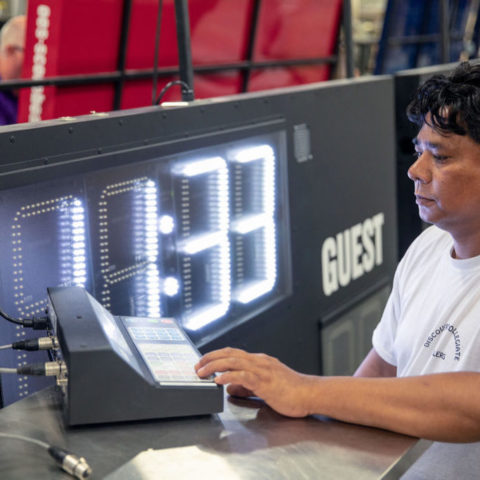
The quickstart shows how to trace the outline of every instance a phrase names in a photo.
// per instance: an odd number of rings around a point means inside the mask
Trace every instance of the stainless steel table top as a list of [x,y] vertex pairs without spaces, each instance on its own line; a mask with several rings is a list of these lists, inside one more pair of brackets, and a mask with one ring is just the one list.
[[[386,431],[338,422],[319,416],[296,419],[281,416],[262,403],[252,400],[226,399],[224,412],[217,415],[71,428],[67,429],[63,426],[57,393],[52,389],[48,389],[0,410],[0,431],[33,437],[64,448],[86,458],[93,470],[92,479],[124,480],[213,478],[239,480],[264,479],[357,479],[397,478],[428,446],[427,442]],[[0,438],[0,479],[41,479],[72,478],[60,470],[41,447],[16,440]]]

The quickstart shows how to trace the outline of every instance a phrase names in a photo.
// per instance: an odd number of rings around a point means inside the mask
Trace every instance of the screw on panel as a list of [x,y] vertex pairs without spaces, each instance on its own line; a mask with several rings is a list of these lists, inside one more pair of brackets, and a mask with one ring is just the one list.
[[16,142],[15,136],[11,136],[9,139],[11,144],[15,143],[15,140]]

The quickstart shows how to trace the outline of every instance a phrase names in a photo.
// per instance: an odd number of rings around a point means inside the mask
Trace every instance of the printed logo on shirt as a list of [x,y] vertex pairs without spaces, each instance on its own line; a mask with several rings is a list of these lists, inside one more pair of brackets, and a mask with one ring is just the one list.
[[[459,361],[461,356],[461,345],[460,336],[457,328],[449,323],[445,323],[433,331],[431,333],[427,338],[424,344],[424,347],[428,348],[433,345],[438,338],[442,335],[451,335],[453,341],[455,345],[454,354],[454,360]],[[446,359],[445,353],[438,351],[434,351],[433,356],[437,358]]]

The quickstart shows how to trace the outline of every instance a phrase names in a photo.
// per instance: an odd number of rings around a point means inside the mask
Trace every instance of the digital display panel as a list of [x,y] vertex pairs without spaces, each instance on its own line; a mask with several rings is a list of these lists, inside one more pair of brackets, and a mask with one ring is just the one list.
[[[102,168],[102,163],[74,175],[57,174],[53,166],[49,179],[0,191],[1,244],[0,299],[2,307],[12,315],[23,317],[43,314],[47,303],[46,287],[75,285],[84,287],[113,314],[140,317],[172,317],[184,327],[194,341],[199,341],[248,319],[287,296],[291,292],[285,132],[281,130],[258,135],[239,136],[232,141],[216,144],[214,136],[194,147],[186,142],[183,147],[164,154],[160,148],[151,147],[112,154],[108,168]],[[118,165],[112,166],[112,158],[119,159]]]
[[[141,374],[141,369],[135,355],[133,355],[131,350],[120,330],[117,324],[116,318],[96,301],[94,298],[87,293],[87,297],[91,306],[95,312],[96,318],[99,324],[103,330],[112,348],[123,360],[140,374]],[[49,314],[54,308],[49,306]],[[54,330],[55,332],[57,327],[55,324]],[[56,314],[54,314],[55,319],[57,319]]]
[[194,366],[201,357],[172,318],[150,318],[128,317],[116,317],[122,322],[135,346],[146,364],[155,381],[162,385],[174,385],[185,386],[190,385],[217,388],[213,378],[200,379],[194,370]]

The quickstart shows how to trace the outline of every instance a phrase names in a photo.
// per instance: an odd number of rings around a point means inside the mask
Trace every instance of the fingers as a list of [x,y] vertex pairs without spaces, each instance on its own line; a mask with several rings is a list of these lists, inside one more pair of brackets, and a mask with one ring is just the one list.
[[222,372],[233,369],[245,368],[247,360],[251,354],[241,350],[228,347],[226,348],[210,352],[203,356],[198,363],[194,367],[197,373],[201,377],[208,376],[216,372]]
[[[254,374],[250,372],[240,371],[229,371],[216,377],[215,382],[220,385],[230,385],[236,393],[233,395],[244,396],[251,396],[255,394],[255,391],[259,384],[259,378]],[[230,389],[226,390],[230,393]]]
[[227,388],[227,393],[230,395],[238,397],[250,397],[256,395],[251,390],[247,389],[240,385],[233,384],[229,384]]
[[224,357],[212,360],[195,370],[200,377],[206,377],[216,372],[241,371],[251,371],[256,372],[258,368],[255,364],[250,361],[248,357],[245,358],[241,357]]
[[197,370],[212,361],[217,360],[223,358],[235,357],[248,356],[247,352],[241,350],[228,347],[222,349],[216,350],[208,353],[203,356],[195,366],[196,371]]
[[213,351],[203,356],[195,366],[196,373],[201,377],[207,377],[215,373],[225,372],[215,377],[215,382],[220,385],[231,385],[228,390],[230,394],[238,396],[249,396],[256,395],[262,397],[261,393],[271,382],[272,372],[278,368],[279,360],[264,354],[251,354],[239,349],[229,348],[225,348],[219,350]]
[[290,416],[303,416],[309,413],[304,407],[297,408],[297,399],[300,398],[297,393],[298,387],[303,381],[300,374],[292,370],[276,358],[263,354],[252,354],[235,348],[225,348],[220,350],[213,351],[203,356],[195,366],[195,370],[200,377],[205,377],[217,372],[219,373],[215,378],[215,382],[220,385],[228,385],[227,392],[231,395],[241,397],[255,396],[261,398],[274,409],[280,413]]

